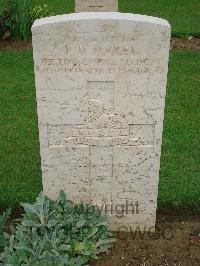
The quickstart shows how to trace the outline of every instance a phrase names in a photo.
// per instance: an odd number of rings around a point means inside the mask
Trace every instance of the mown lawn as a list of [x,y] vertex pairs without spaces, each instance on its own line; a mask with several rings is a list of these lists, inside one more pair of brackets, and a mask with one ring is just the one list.
[[[22,201],[32,201],[41,189],[41,177],[37,122],[35,92],[32,53],[30,50],[23,52],[1,52],[0,55],[0,206],[11,205],[15,205]],[[200,170],[199,122],[200,114],[199,107],[200,97],[199,93],[200,81],[199,71],[200,69],[200,53],[196,52],[172,52],[170,56],[170,68],[168,81],[168,85],[162,154],[160,187],[159,192],[159,207],[187,207],[200,208],[200,178],[199,174]]]
[[[148,15],[155,16],[167,19],[170,23],[172,27],[172,35],[175,36],[200,35],[200,0],[119,0],[119,11],[122,12],[138,13]],[[36,2],[41,3],[47,3],[51,10],[55,15],[59,14],[68,13],[74,12],[75,0],[35,0]],[[0,9],[1,11],[3,1],[7,0],[0,0]]]
[[142,14],[160,17],[166,19],[170,22],[172,29],[172,35],[175,36],[200,35],[200,0],[119,0],[119,7],[120,11],[125,12],[129,12]]
[[35,93],[33,68],[32,53],[30,52],[1,52],[0,55],[0,205],[13,205],[17,204],[21,201],[32,201],[41,189],[41,180],[40,167],[39,146],[37,124]]
[[[172,32],[173,36],[200,35],[200,0],[119,0],[119,12],[125,12],[136,13],[154,16],[161,17],[167,19],[170,23],[172,27]],[[48,3],[52,11],[56,14],[60,14],[74,12],[74,0],[36,0],[43,3],[45,2]]]
[[188,207],[200,208],[200,128],[199,124],[200,118],[200,110],[199,106],[200,102],[200,52],[181,52],[172,52],[170,56],[167,92],[165,117],[164,128],[164,136],[162,149],[161,172],[161,177],[159,193],[159,206]]

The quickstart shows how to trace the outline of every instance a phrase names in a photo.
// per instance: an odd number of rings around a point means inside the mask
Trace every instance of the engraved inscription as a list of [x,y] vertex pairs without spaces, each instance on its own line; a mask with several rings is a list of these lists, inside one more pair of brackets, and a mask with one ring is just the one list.
[[[77,126],[71,125],[49,125],[48,128],[49,143],[49,147],[62,146],[67,146],[72,147],[75,145],[79,145],[102,146],[114,146],[123,145],[128,146],[126,145],[133,146],[144,146],[153,147],[153,139],[154,125],[129,125],[129,128],[126,129],[122,128],[114,129],[116,128],[108,129],[89,129],[84,127],[84,125],[75,125]],[[145,132],[148,136],[145,138]]]
[[82,55],[85,54],[91,53],[95,56],[126,56],[130,55],[130,56],[134,54],[134,47],[130,46],[110,46],[110,44],[106,45],[95,45],[91,47],[92,46],[81,45],[73,46],[69,44],[66,44],[65,49],[66,47],[66,54],[72,54],[73,52],[77,52]]
[[[52,73],[56,72],[77,73],[112,73],[121,72],[123,73],[130,72],[134,74],[144,74],[150,72],[152,69],[151,64],[152,64],[151,60],[144,58],[143,60],[139,59],[138,60],[124,59],[116,59],[102,58],[80,59],[69,58],[45,58],[41,59],[39,65],[35,67],[38,71],[43,72]],[[155,72],[161,71],[158,65],[152,70]]]
[[112,42],[118,43],[117,47],[119,47],[121,42],[126,42],[126,46],[129,42],[129,46],[132,47],[133,47],[134,42],[132,42],[136,39],[137,35],[136,33],[130,34],[128,35],[122,32],[120,33],[118,32],[117,34],[113,32],[114,33],[109,32],[109,34],[106,34],[108,33],[102,31],[101,34],[96,33],[94,32],[93,34],[89,34],[82,32],[81,31],[78,35],[76,34],[70,33],[72,34],[66,34],[65,37],[67,43],[76,45],[82,43],[80,44],[86,45],[90,44],[94,44],[94,43],[98,45],[104,43],[114,43]]

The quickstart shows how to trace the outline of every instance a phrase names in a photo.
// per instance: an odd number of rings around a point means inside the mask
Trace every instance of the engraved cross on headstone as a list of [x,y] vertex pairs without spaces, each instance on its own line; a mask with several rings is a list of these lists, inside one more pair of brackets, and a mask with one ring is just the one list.
[[77,13],[80,12],[117,12],[118,10],[118,0],[76,0],[75,3],[75,10]]
[[[84,170],[87,176],[88,198],[90,203],[100,204],[117,201],[125,203],[128,189],[134,189],[126,187],[126,181],[120,180],[121,184],[124,182],[123,189],[117,189],[113,191],[113,186],[114,180],[118,174],[128,167],[125,163],[118,161],[118,153],[123,152],[125,156],[135,156],[139,158],[141,155],[140,150],[145,151],[146,155],[145,159],[149,156],[149,152],[153,149],[154,124],[129,124],[124,117],[114,112],[114,82],[110,81],[91,81],[87,82],[88,114],[85,123],[81,124],[49,126],[49,146],[55,149],[66,149],[70,154],[73,150],[75,154],[83,154],[81,165],[78,160],[75,166],[76,169]],[[135,169],[136,172],[138,167],[136,164]],[[85,167],[83,161],[87,162]],[[97,193],[96,187],[100,192]],[[117,193],[116,195],[112,193]]]

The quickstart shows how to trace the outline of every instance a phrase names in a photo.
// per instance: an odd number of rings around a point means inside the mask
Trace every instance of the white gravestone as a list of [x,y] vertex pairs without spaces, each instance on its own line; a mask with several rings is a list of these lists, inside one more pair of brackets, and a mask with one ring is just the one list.
[[118,0],[82,0],[75,0],[75,8],[76,12],[111,12],[118,11]]
[[161,148],[168,63],[168,56],[170,44],[170,26],[167,21],[157,18],[131,14],[111,13],[80,13],[53,17],[37,20],[32,27],[39,127],[43,181],[43,187],[45,194],[52,198],[56,198],[61,189],[65,190],[70,200],[77,202],[83,202],[96,205],[107,214],[111,230],[133,230],[137,226],[143,229],[155,227]]

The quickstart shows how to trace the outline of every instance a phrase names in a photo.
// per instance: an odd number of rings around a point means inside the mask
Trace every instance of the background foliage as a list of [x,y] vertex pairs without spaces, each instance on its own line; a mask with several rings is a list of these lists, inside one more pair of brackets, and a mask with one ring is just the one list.
[[[125,12],[142,14],[160,17],[168,20],[172,27],[172,35],[177,36],[200,35],[200,0],[138,0],[119,0],[119,12]],[[50,11],[54,13],[55,15],[58,14],[70,13],[74,12],[75,3],[73,2],[76,0],[36,0],[38,4],[48,4]],[[4,9],[3,8],[3,1],[9,1],[7,0],[0,0],[0,10]]]
[[6,228],[6,223],[9,218],[11,214],[11,209],[7,209],[7,210],[1,213],[0,216],[0,252],[1,252],[3,247],[7,244],[8,240],[4,237],[3,233],[5,232]]
[[3,37],[6,32],[9,32],[14,39],[19,40],[27,40],[31,39],[31,27],[34,21],[35,20],[44,17],[48,16],[52,13],[50,13],[47,5],[46,4],[40,5],[39,6],[37,0],[0,0],[3,1],[2,6],[2,10],[0,14],[0,23],[1,27],[0,34],[0,38],[2,35]]

